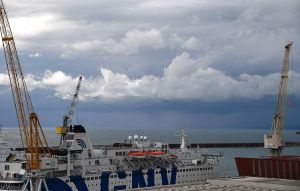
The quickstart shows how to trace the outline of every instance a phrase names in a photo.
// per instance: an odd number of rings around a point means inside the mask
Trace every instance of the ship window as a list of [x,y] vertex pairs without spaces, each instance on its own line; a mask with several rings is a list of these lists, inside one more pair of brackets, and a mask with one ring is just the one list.
[[98,180],[98,177],[95,177],[95,180]]
[[74,134],[67,134],[67,136],[66,140],[73,140],[74,138]]
[[94,177],[91,177],[91,180],[94,180]]
[[88,182],[90,179],[90,177],[87,177]]
[[5,170],[9,170],[9,165],[5,165]]

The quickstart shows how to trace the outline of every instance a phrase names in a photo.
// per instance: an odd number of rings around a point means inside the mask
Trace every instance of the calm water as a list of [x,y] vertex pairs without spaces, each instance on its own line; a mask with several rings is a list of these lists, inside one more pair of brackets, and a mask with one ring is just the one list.
[[[87,128],[87,132],[91,139],[93,144],[111,144],[117,142],[122,142],[130,135],[132,136],[136,134],[146,136],[152,141],[166,142],[171,143],[180,143],[180,139],[179,135],[182,129],[154,129],[135,129],[113,128]],[[268,131],[261,129],[197,129],[185,129],[185,130],[189,137],[191,143],[228,143],[263,142],[263,135]],[[257,157],[266,155],[266,150],[263,148],[211,148],[207,151],[215,153],[222,151],[224,155],[221,165],[221,169],[220,174],[223,176],[236,176],[237,172],[234,160],[234,156]],[[7,142],[11,143],[16,146],[19,146],[18,132],[18,128],[3,128],[3,136]],[[43,128],[49,145],[54,146],[58,145],[59,141],[59,136],[55,134],[55,128]],[[284,135],[285,141],[300,141],[300,135],[296,135],[295,130],[285,130]],[[300,147],[290,147],[284,149],[284,154],[296,155],[300,155]]]

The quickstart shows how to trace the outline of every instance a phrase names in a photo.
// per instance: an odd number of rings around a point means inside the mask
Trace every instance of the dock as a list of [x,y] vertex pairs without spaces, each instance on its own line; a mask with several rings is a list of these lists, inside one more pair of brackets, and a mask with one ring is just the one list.
[[143,190],[152,191],[198,191],[202,190],[213,191],[254,191],[252,190],[259,191],[295,191],[300,190],[300,180],[291,180],[279,179],[269,178],[247,177],[227,177],[223,178],[207,180],[205,183],[196,184],[190,183],[192,184],[172,185],[153,188],[133,189],[131,191]]

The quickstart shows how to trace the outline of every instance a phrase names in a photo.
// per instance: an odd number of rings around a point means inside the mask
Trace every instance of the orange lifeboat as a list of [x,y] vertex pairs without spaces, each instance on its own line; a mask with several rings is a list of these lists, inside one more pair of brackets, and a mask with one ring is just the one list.
[[176,159],[178,157],[176,156],[178,155],[172,154],[170,156],[171,159]]
[[147,152],[140,152],[130,151],[132,152],[128,152],[128,156],[131,157],[140,158],[144,158],[147,154]]
[[161,151],[149,151],[148,150],[147,155],[155,157],[161,157],[166,154],[164,153],[166,152]]

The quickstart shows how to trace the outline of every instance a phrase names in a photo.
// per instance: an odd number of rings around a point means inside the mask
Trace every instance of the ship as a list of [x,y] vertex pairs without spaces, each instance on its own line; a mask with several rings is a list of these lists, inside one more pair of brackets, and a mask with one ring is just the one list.
[[235,157],[236,164],[239,176],[246,176],[263,177],[274,178],[300,180],[300,156],[295,156],[283,155],[282,153],[284,146],[284,142],[282,137],[282,133],[284,126],[284,120],[286,103],[286,99],[288,90],[289,56],[291,48],[293,43],[291,42],[285,46],[283,66],[282,68],[281,77],[277,99],[277,103],[276,110],[273,120],[272,126],[270,132],[264,136],[264,146],[268,151],[268,155],[257,158],[253,157]]
[[[156,142],[150,142],[147,136],[132,135],[127,138],[126,142],[109,145],[99,146],[94,148],[84,126],[80,125],[71,125],[64,139],[58,148],[52,148],[52,156],[54,160],[41,164],[43,169],[47,168],[49,171],[44,174],[45,184],[41,185],[41,190],[77,191],[101,191],[124,190],[139,188],[163,186],[166,185],[191,184],[202,183],[209,179],[215,179],[219,177],[219,165],[223,155],[222,153],[213,154],[201,149],[188,147],[187,136],[183,130],[181,133],[181,144],[179,149],[170,149],[168,143]],[[13,191],[30,190],[30,185],[26,184],[27,180],[25,151],[7,149],[11,152],[6,152],[6,158],[0,162],[0,191]]]

